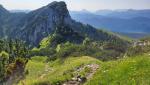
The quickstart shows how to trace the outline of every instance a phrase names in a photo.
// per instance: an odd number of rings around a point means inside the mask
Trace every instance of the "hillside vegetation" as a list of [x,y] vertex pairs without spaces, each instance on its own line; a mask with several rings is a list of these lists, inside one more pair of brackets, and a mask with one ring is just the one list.
[[[97,64],[99,65],[99,69],[97,69],[97,71],[93,76],[92,78],[88,79],[86,83],[83,84],[88,85],[121,85],[138,85],[136,84],[143,85],[149,85],[150,83],[150,77],[149,79],[150,73],[150,56],[147,54],[143,54],[145,55],[128,58],[120,59],[116,61],[113,61],[103,62],[91,57],[86,56],[80,57],[70,57],[62,61],[60,60],[59,59],[52,62],[46,62],[47,57],[36,56],[32,58],[29,62],[26,67],[26,70],[28,70],[29,74],[27,74],[24,80],[20,81],[19,85],[46,85],[53,84],[51,85],[61,84],[66,81],[71,79],[72,77],[76,75],[75,72],[79,67],[84,66],[90,64]],[[89,71],[84,71],[78,74],[82,75],[80,76],[85,76],[86,72],[88,72]]]
[[[11,13],[1,6],[0,7],[0,30],[2,30],[0,33],[0,38],[3,38],[0,41],[0,85],[85,85],[134,85],[138,84],[143,85],[150,85],[150,53],[150,40],[146,38],[139,40],[133,40],[129,38],[110,32],[102,30],[99,30],[91,26],[80,23],[73,20],[70,15],[65,2],[61,1],[59,2],[55,1],[41,8],[34,11],[27,13],[20,14],[16,13]],[[10,22],[15,19],[15,22]]]
[[[70,57],[64,60],[65,61],[59,60],[59,59],[52,62],[47,62],[45,61],[47,57],[35,56],[37,57],[33,57],[29,62],[26,67],[26,68],[29,72],[29,73],[24,80],[20,81],[20,85],[24,85],[22,84],[29,85],[49,85],[50,83],[53,84],[63,83],[63,82],[72,78],[72,76],[77,75],[74,72],[78,67],[89,64],[94,63],[92,64],[96,63],[94,64],[98,64],[102,63],[98,60],[97,59],[86,56],[80,57]],[[84,74],[83,72],[82,74]]]
[[131,58],[126,58],[115,61],[104,62],[99,70],[91,80],[86,83],[86,85],[149,85],[150,83],[150,55],[146,54],[145,55],[133,57]]
[[11,83],[15,83],[20,80],[23,76],[25,71],[24,71],[26,63],[28,62],[28,48],[22,41],[16,40],[0,40],[0,84],[10,85]]

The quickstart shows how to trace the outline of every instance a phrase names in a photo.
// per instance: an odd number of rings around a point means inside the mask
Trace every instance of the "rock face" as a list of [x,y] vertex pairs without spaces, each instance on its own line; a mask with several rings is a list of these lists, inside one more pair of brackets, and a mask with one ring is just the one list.
[[[100,30],[98,30],[89,25],[85,25],[81,23],[75,21],[71,18],[66,6],[65,2],[61,1],[62,2],[56,2],[56,1],[49,4],[48,5],[28,13],[10,13],[5,9],[1,6],[0,7],[0,16],[5,15],[2,13],[6,13],[4,14],[8,16],[7,17],[3,17],[3,19],[0,19],[0,30],[2,30],[0,33],[0,37],[14,38],[18,38],[23,40],[32,45],[37,46],[42,39],[55,32],[58,27],[63,28],[64,26],[68,28],[73,31],[72,33],[78,34],[84,36],[84,37],[88,37],[94,40],[103,40],[118,39],[118,37],[114,36]],[[84,39],[80,37],[80,41]],[[73,36],[71,38],[74,38],[73,35],[69,35],[69,36]],[[71,39],[68,36],[66,39]],[[78,42],[77,40],[76,42]]]
[[[6,37],[17,38],[25,40],[28,43],[34,45],[38,45],[38,44],[41,40],[42,39],[47,36],[53,32],[54,32],[57,27],[65,24],[66,23],[71,21],[71,18],[67,9],[65,2],[56,2],[56,1],[49,4],[48,5],[38,9],[30,12],[26,14],[24,13],[9,13],[9,11],[8,11],[0,5],[0,28],[2,31],[0,33],[0,37]],[[5,30],[7,30],[8,33],[7,34]],[[6,26],[7,24],[7,28]]]
[[49,4],[46,6],[31,12],[30,13],[26,15],[24,22],[24,23],[18,36],[27,41],[28,42],[33,42],[29,44],[39,44],[36,42],[40,42],[41,40],[42,39],[50,34],[55,31],[56,28],[62,26],[60,25],[64,25],[66,22],[70,22],[71,20],[71,18],[68,11],[65,3],[63,2],[51,2],[53,3]]
[[14,37],[12,38],[16,37],[11,34],[15,34],[16,36],[15,32],[19,29],[20,29],[20,26],[18,26],[22,23],[21,19],[24,17],[25,13],[11,13],[7,10],[1,5],[0,6],[0,38],[2,38],[7,37],[5,38],[10,37]]
[[5,19],[6,21],[8,14],[9,16],[9,12],[1,5],[0,6],[0,36],[3,36],[4,35],[4,31],[5,25],[2,25],[6,22]]
[[0,17],[6,15],[4,14],[9,14],[9,10],[8,12],[1,4],[0,6]]

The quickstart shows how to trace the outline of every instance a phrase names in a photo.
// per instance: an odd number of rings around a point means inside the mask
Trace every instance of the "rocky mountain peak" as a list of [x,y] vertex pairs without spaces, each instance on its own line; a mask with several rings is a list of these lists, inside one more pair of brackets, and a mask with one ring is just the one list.
[[0,3],[0,9],[3,8],[3,7]]
[[[5,12],[0,12],[0,30],[2,30],[0,34],[6,34],[4,35],[0,35],[0,37],[7,36],[11,38],[15,38],[20,39],[27,42],[29,44],[33,46],[38,46],[40,41],[45,37],[46,37],[53,34],[57,31],[59,33],[55,33],[62,36],[61,39],[72,42],[77,43],[79,43],[83,41],[85,37],[88,37],[94,40],[108,40],[110,39],[108,34],[100,31],[97,31],[96,29],[89,25],[85,25],[79,22],[74,21],[70,16],[66,3],[62,1],[58,2],[55,1],[45,6],[38,9],[22,15],[23,14],[14,13],[16,14],[10,13],[8,11],[1,6],[0,5],[0,9],[1,10]],[[59,39],[59,36],[58,38],[55,39]],[[6,14],[7,12],[9,13],[7,14]],[[6,29],[7,27],[7,31]]]
[[[25,24],[22,24],[24,25],[20,27],[22,27],[22,31],[19,34],[19,38],[21,34],[21,38],[25,40],[25,41],[32,42],[32,44],[39,44],[36,42],[40,42],[42,39],[55,31],[57,27],[61,27],[62,25],[69,24],[67,23],[72,21],[72,20],[70,16],[69,12],[67,8],[67,6],[65,2],[61,1],[59,2],[55,1],[47,5],[29,13],[28,13],[24,19]],[[28,37],[29,36],[31,37]]]
[[49,9],[48,10],[52,9],[54,13],[57,13],[57,15],[65,17],[70,16],[69,13],[69,11],[68,11],[66,3],[64,1],[60,1],[60,2],[55,1],[51,3],[46,6],[45,9]]
[[62,14],[67,13],[68,13],[67,6],[65,2],[61,1],[59,2],[55,1],[51,3],[46,6],[41,8],[42,9],[46,10],[50,10],[53,9],[51,10],[56,11]]
[[8,12],[0,3],[0,13],[8,13]]
[[51,7],[58,6],[58,7],[63,6],[61,7],[65,6],[66,8],[66,3],[64,1],[60,1],[60,2],[55,1],[53,2],[48,4],[47,6]]

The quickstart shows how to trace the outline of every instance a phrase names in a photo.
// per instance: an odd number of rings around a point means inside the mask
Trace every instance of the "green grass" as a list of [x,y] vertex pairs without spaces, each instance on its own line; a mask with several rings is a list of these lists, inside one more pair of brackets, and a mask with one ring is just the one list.
[[97,63],[99,64],[102,63],[98,60],[97,59],[85,56],[81,57],[71,57],[64,60],[65,61],[59,60],[59,59],[53,62],[49,62],[48,65],[50,69],[51,67],[52,71],[48,72],[44,77],[44,78],[41,79],[40,76],[41,75],[45,72],[45,68],[46,62],[44,62],[46,59],[46,57],[43,57],[43,58],[39,56],[40,57],[33,57],[29,62],[25,68],[29,70],[29,74],[25,76],[27,77],[19,83],[19,85],[23,85],[22,84],[23,81],[25,85],[40,85],[48,83],[56,84],[56,83],[67,80],[67,79],[71,79],[73,74],[72,73],[76,67],[78,67],[82,65],[93,63]]
[[[33,85],[29,83],[34,82],[38,82],[39,81],[38,78],[40,75],[41,74],[44,72],[45,67],[45,63],[44,63],[47,58],[48,57],[44,57],[37,56],[33,57],[32,58],[28,63],[26,66],[26,70],[30,71],[28,72],[30,73],[26,76],[25,81],[22,82],[26,82],[25,85]],[[21,82],[18,84],[22,85]],[[26,80],[27,78],[27,82]]]
[[[21,82],[26,82],[23,84],[28,85],[46,85],[49,83],[56,85],[56,83],[64,81],[72,78],[72,74],[76,67],[87,64],[96,63],[100,65],[100,68],[93,77],[93,78],[89,80],[84,84],[87,85],[150,85],[150,56],[146,54],[144,54],[146,55],[127,58],[122,59],[114,61],[102,62],[94,58],[85,56],[81,57],[70,57],[64,60],[58,59],[55,61],[46,63],[45,60],[46,62],[47,57],[33,57],[29,62],[27,65],[26,69],[30,70],[29,71],[29,74],[25,76],[27,77],[18,84],[21,85],[22,85]],[[48,65],[48,68],[54,69],[51,71],[46,73],[46,74],[41,80],[40,76],[44,73],[45,73],[45,66]]]
[[93,78],[94,79],[92,79],[85,84],[88,85],[150,85],[150,56],[146,55],[142,55],[144,56],[140,56],[129,58],[127,58],[115,61],[104,62],[102,65],[101,69],[98,71],[97,72]]
[[[101,28],[102,31],[115,36],[119,37],[121,39],[125,40],[129,42],[133,42],[131,41],[136,40],[134,39],[129,37],[121,34],[112,32],[108,30]],[[100,29],[100,28],[99,27],[99,29]]]

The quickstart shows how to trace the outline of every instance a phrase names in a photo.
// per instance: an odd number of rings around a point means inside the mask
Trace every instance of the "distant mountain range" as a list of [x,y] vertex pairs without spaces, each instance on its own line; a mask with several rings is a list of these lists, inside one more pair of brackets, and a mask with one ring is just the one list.
[[[141,10],[127,9],[110,10],[99,10],[95,12],[91,12],[87,10],[84,9],[80,11],[70,11],[70,14],[73,19],[83,23],[85,24],[89,24],[99,29],[103,29],[115,32],[118,32],[124,35],[126,35],[130,37],[137,38],[141,38],[141,37],[149,35],[150,29],[150,9]],[[9,10],[13,13],[17,12],[23,12],[27,13],[31,11],[32,10]]]
[[145,17],[150,18],[150,9],[137,10],[133,9],[122,9],[118,10],[100,10],[95,12],[95,14],[100,15],[113,17],[117,17],[126,19],[140,17]]
[[149,34],[150,32],[150,10],[130,10],[132,9],[128,10],[123,9],[121,10],[113,10],[115,11],[109,10],[100,10],[93,13],[91,12],[86,11],[86,13],[84,9],[84,11],[71,11],[70,13],[73,19],[74,19],[83,23],[92,25],[93,26],[99,29],[103,29],[108,30],[115,32],[126,33],[131,33],[138,34],[136,33]]

